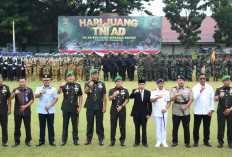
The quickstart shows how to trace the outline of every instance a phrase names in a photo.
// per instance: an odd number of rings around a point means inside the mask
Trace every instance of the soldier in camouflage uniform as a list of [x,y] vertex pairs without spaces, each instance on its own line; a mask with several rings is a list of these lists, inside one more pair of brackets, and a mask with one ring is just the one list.
[[38,65],[38,60],[35,56],[32,61],[33,69],[33,74],[35,77],[35,82],[39,82],[40,81],[39,78],[38,69],[37,71],[39,64]]
[[25,64],[24,63],[25,68],[26,78],[27,82],[31,82],[32,68],[32,60],[29,58],[24,60]]
[[151,57],[147,57],[144,62],[145,77],[146,82],[147,81],[151,81],[152,79],[152,72],[153,68],[152,65],[152,61]]
[[74,64],[75,62],[76,70],[76,74],[77,76],[76,77],[78,82],[82,81],[82,77],[83,65],[83,60],[78,58],[76,58]]
[[210,56],[208,59],[206,59],[205,63],[206,61],[205,66],[205,71],[206,81],[209,81],[210,79],[211,72],[212,60]]
[[57,59],[53,59],[52,64],[52,74],[53,82],[57,82],[58,76],[59,64],[59,60]]
[[88,57],[85,62],[85,75],[86,81],[89,81],[90,74],[91,66],[90,62],[90,58]]
[[144,71],[144,59],[141,57],[140,56],[138,63],[137,62],[138,66],[137,71],[138,80],[141,80],[145,78]]
[[177,71],[176,58],[173,58],[172,62],[171,60],[171,78],[174,82],[176,80],[177,76]]
[[218,60],[217,56],[214,62],[214,81],[218,81],[218,80],[220,76],[220,69],[221,67],[219,59]]
[[199,55],[198,58],[196,61],[196,81],[199,79],[197,78],[201,72],[202,68],[203,64],[202,66],[202,61]]

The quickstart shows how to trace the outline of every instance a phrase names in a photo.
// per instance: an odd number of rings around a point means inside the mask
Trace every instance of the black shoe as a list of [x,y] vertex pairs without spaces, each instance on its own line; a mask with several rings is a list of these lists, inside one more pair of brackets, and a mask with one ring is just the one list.
[[114,146],[115,145],[115,141],[111,141],[110,145],[108,146]]
[[80,145],[78,141],[75,141],[74,144],[75,145],[77,146]]
[[190,144],[185,144],[186,147],[189,148],[191,147]]
[[140,145],[138,143],[134,143],[133,146],[134,147],[136,147]]
[[26,142],[26,144],[29,148],[30,147],[32,146],[30,142]]
[[173,142],[171,146],[174,147],[178,146],[177,145],[177,143]]
[[221,144],[220,142],[217,147],[220,148],[224,147],[223,146],[222,142]]
[[11,146],[14,147],[15,147],[19,145],[21,143],[16,142]]
[[66,142],[63,142],[59,145],[62,146],[66,145]]
[[204,145],[208,147],[212,147],[212,146],[209,142],[205,142]]
[[49,142],[49,145],[54,146],[55,146],[57,145],[53,142]]
[[122,147],[126,146],[124,141],[125,140],[121,141],[121,145]]
[[146,144],[143,144],[143,146],[148,147],[148,146],[147,142]]
[[40,142],[35,146],[37,147],[41,146],[45,144],[45,142]]
[[193,147],[198,147],[198,142],[194,142]]
[[99,142],[100,147],[101,146],[105,145],[104,144],[102,140],[100,141]]
[[7,147],[8,145],[8,143],[3,143],[3,147]]
[[85,145],[88,145],[92,142],[87,140],[85,143]]
[[[231,143],[227,145],[229,146],[228,147],[232,149],[232,143]],[[223,146],[223,145],[222,144],[222,146]]]

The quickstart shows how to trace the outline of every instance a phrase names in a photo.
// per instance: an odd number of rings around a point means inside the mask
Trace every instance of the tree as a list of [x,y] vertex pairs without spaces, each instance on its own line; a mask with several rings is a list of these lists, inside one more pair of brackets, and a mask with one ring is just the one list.
[[91,0],[33,0],[34,1],[28,0],[1,0],[0,7],[0,45],[4,47],[7,42],[12,42],[12,24],[13,18],[15,21],[16,44],[24,48],[30,43],[43,41],[48,42],[53,41],[57,41],[58,20],[58,16],[97,16],[101,13],[118,13],[125,16],[131,14],[133,10],[143,11],[150,15],[152,14],[144,7],[144,2],[148,2],[153,0],[150,0]]
[[[176,31],[179,34],[178,39],[181,43],[187,49],[187,55],[190,47],[190,46],[194,46],[198,40],[202,39],[197,35],[201,33],[199,29],[202,23],[206,16],[207,15],[202,12],[206,10],[206,9],[209,3],[206,1],[202,2],[201,0],[163,0],[163,1],[166,5],[163,9],[163,10],[166,14],[165,16],[169,21],[171,24],[171,29]],[[182,12],[186,15],[185,16],[181,16],[181,12]]]
[[215,40],[216,43],[225,43],[227,47],[228,46],[232,46],[232,4],[230,0],[216,0],[218,1],[214,1],[212,7],[213,12],[212,16],[217,23],[218,24],[214,27],[216,28],[215,32],[213,36]]

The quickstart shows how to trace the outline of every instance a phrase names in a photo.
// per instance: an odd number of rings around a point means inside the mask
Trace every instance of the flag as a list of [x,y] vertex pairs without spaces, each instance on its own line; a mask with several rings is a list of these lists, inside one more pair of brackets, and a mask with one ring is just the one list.
[[84,51],[83,60],[86,60],[86,51]]
[[15,31],[14,27],[15,23],[13,18],[13,29],[12,27],[13,31],[13,52],[17,51],[15,49]]
[[214,62],[216,58],[215,55],[215,51],[213,50],[211,57],[213,60]]

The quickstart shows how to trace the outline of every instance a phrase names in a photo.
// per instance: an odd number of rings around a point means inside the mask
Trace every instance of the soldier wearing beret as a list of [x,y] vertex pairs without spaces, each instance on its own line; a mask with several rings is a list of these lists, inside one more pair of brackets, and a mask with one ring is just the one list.
[[8,122],[8,115],[12,114],[11,113],[11,107],[10,90],[8,86],[2,83],[3,81],[2,75],[0,73],[0,121],[2,129],[2,144],[5,148],[6,147],[9,145],[7,144],[8,138],[7,124]]
[[[81,85],[75,82],[74,83],[75,78],[74,73],[73,71],[69,71],[66,75],[67,83],[65,82],[63,82],[58,90],[58,94],[64,93],[63,94],[63,100],[61,109],[63,112],[63,124],[62,143],[59,145],[63,146],[66,144],[68,136],[68,131],[69,119],[71,118],[73,130],[73,137],[74,145],[79,145],[78,128],[78,120],[79,114],[81,110],[82,106],[82,92]],[[79,98],[79,102],[78,100]]]
[[215,101],[219,101],[218,106],[217,112],[218,130],[218,136],[217,134],[218,142],[218,148],[222,148],[224,143],[223,138],[224,140],[225,124],[226,120],[227,122],[227,139],[229,148],[232,148],[232,108],[232,88],[230,85],[230,77],[231,76],[227,75],[222,78],[223,86],[216,89],[215,96]]
[[48,74],[43,74],[42,76],[42,80],[43,86],[37,87],[35,93],[35,98],[39,98],[39,101],[37,107],[37,112],[39,115],[40,135],[39,143],[35,146],[41,146],[45,144],[45,132],[46,124],[47,122],[48,130],[49,144],[52,146],[56,146],[55,142],[54,144],[55,139],[54,128],[54,120],[55,108],[55,104],[58,100],[58,96],[56,88],[50,85],[51,80],[50,82],[51,76]]
[[96,117],[96,130],[98,137],[100,147],[101,146],[105,144],[103,142],[104,136],[103,117],[103,113],[107,112],[106,111],[107,100],[106,95],[106,90],[105,83],[102,83],[104,82],[98,80],[99,76],[98,73],[98,69],[93,69],[90,74],[91,74],[91,81],[87,81],[85,84],[84,89],[85,94],[87,94],[87,98],[84,106],[87,110],[86,109],[87,123],[87,134],[86,132],[87,139],[85,143],[85,145],[89,145],[91,142],[93,135],[94,117]]
[[190,145],[190,132],[189,128],[190,116],[190,106],[193,101],[193,94],[191,88],[186,86],[185,85],[186,78],[183,76],[178,76],[177,83],[178,81],[178,86],[176,86],[172,88],[170,93],[171,101],[175,101],[174,102],[172,105],[172,111],[173,129],[172,134],[173,138],[172,142],[172,147],[173,147],[177,146],[178,142],[178,131],[181,120],[182,121],[184,132],[184,142],[186,147],[188,148],[192,147]]
[[111,125],[111,141],[110,146],[114,146],[115,144],[115,137],[117,125],[117,121],[119,118],[119,126],[121,134],[120,140],[121,144],[121,146],[125,146],[126,130],[126,105],[129,101],[129,94],[127,89],[123,87],[122,86],[122,78],[121,76],[117,76],[114,80],[116,86],[110,89],[109,94],[109,101],[112,101],[112,104],[110,112],[111,118],[110,117]]

